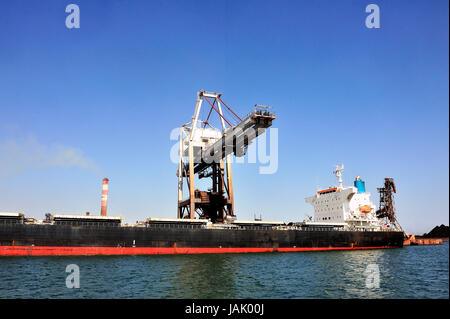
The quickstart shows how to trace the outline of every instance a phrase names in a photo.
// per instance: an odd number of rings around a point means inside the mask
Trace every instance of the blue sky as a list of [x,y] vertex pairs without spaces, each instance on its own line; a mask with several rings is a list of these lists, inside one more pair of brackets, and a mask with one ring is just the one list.
[[[267,220],[298,221],[313,211],[303,198],[312,195],[317,188],[335,184],[335,178],[331,173],[335,164],[345,163],[344,184],[351,184],[355,176],[360,175],[377,203],[376,188],[382,185],[384,177],[393,177],[397,183],[396,206],[400,222],[407,232],[420,234],[449,221],[449,73],[448,1],[93,1],[86,1],[1,1],[0,6],[0,185],[0,211],[24,211],[27,216],[43,218],[45,213],[100,211],[101,178],[110,178],[109,215],[122,215],[128,223],[152,217],[176,217],[176,165],[169,160],[169,152],[174,142],[168,138],[172,129],[189,121],[193,113],[197,90],[221,91],[225,101],[240,115],[247,114],[255,103],[272,105],[278,116],[274,124],[279,133],[279,168],[275,175],[260,175],[257,164],[235,164],[233,168],[236,211],[240,219],[248,219],[259,213]],[[367,29],[365,7],[372,2],[380,6],[381,29]],[[67,29],[65,8],[71,2],[80,6],[81,29]]]

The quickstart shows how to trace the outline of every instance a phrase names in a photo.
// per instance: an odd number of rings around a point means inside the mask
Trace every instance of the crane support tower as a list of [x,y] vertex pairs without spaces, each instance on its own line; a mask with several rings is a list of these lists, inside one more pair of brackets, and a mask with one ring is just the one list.
[[[242,119],[221,99],[222,93],[208,92],[202,90],[197,93],[196,106],[192,121],[180,127],[179,146],[179,158],[177,174],[178,180],[178,197],[177,218],[196,219],[196,214],[203,219],[209,219],[213,222],[223,222],[227,217],[235,218],[231,161],[231,156],[241,157],[245,155],[249,144],[258,136],[271,126],[275,116],[266,106],[255,105],[254,111]],[[211,178],[211,187],[207,190],[200,190],[195,188],[196,176],[198,180],[205,178]],[[215,128],[208,122],[213,111],[220,117],[221,130]],[[200,109],[205,100],[210,108],[206,120],[199,120]],[[224,115],[222,105],[234,116],[237,125],[233,125]],[[183,186],[185,180],[188,190],[188,198],[183,200]]]
[[381,219],[384,219],[386,224],[390,224],[393,228],[401,230],[402,229],[396,218],[394,200],[394,193],[396,193],[396,187],[393,178],[385,178],[384,187],[377,189],[380,195],[380,201],[379,208],[376,213],[377,217]]

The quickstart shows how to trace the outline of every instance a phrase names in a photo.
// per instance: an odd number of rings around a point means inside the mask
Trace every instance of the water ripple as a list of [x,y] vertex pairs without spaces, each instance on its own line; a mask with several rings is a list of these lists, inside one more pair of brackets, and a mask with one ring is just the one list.
[[[287,253],[185,255],[73,257],[0,257],[0,298],[196,298],[380,298],[449,298],[448,242],[438,246],[420,246],[381,250]],[[70,264],[77,264],[80,269],[80,289],[70,289],[66,287],[66,267]],[[378,265],[379,272],[379,287],[366,288],[366,267],[370,264]]]

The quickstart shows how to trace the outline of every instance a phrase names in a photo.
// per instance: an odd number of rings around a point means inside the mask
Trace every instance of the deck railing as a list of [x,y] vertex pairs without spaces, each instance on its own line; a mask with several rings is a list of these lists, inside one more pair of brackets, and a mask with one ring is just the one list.
[[[224,226],[218,225],[193,224],[157,223],[153,224],[149,223],[144,225],[122,225],[118,223],[100,222],[67,222],[55,221],[53,225],[60,225],[78,227],[100,228],[109,227],[129,227],[145,229],[145,228],[152,229],[156,228],[177,229],[205,229],[220,230],[234,230],[238,231],[243,230],[258,230],[262,231],[273,230],[280,230],[287,231],[285,230],[304,231],[306,232],[311,231],[362,231],[385,232],[402,231],[394,228],[378,229],[371,228],[339,227],[325,227],[311,226],[289,225],[267,226],[269,225],[222,225]],[[0,220],[0,226],[18,224],[18,222],[14,220]],[[41,225],[51,226],[53,224],[29,224],[30,226]]]

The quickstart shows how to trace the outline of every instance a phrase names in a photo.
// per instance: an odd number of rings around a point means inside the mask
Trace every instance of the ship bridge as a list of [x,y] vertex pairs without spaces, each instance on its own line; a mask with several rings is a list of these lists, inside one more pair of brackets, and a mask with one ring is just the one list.
[[317,194],[311,197],[305,198],[306,202],[310,203],[314,208],[314,223],[325,223],[330,225],[343,223],[343,224],[355,227],[378,228],[379,224],[375,214],[376,207],[370,199],[370,193],[366,192],[364,180],[363,182],[358,175],[354,182],[354,186],[343,186],[342,173],[344,170],[344,164],[340,166],[336,166],[333,174],[338,178],[338,185],[317,191]]

